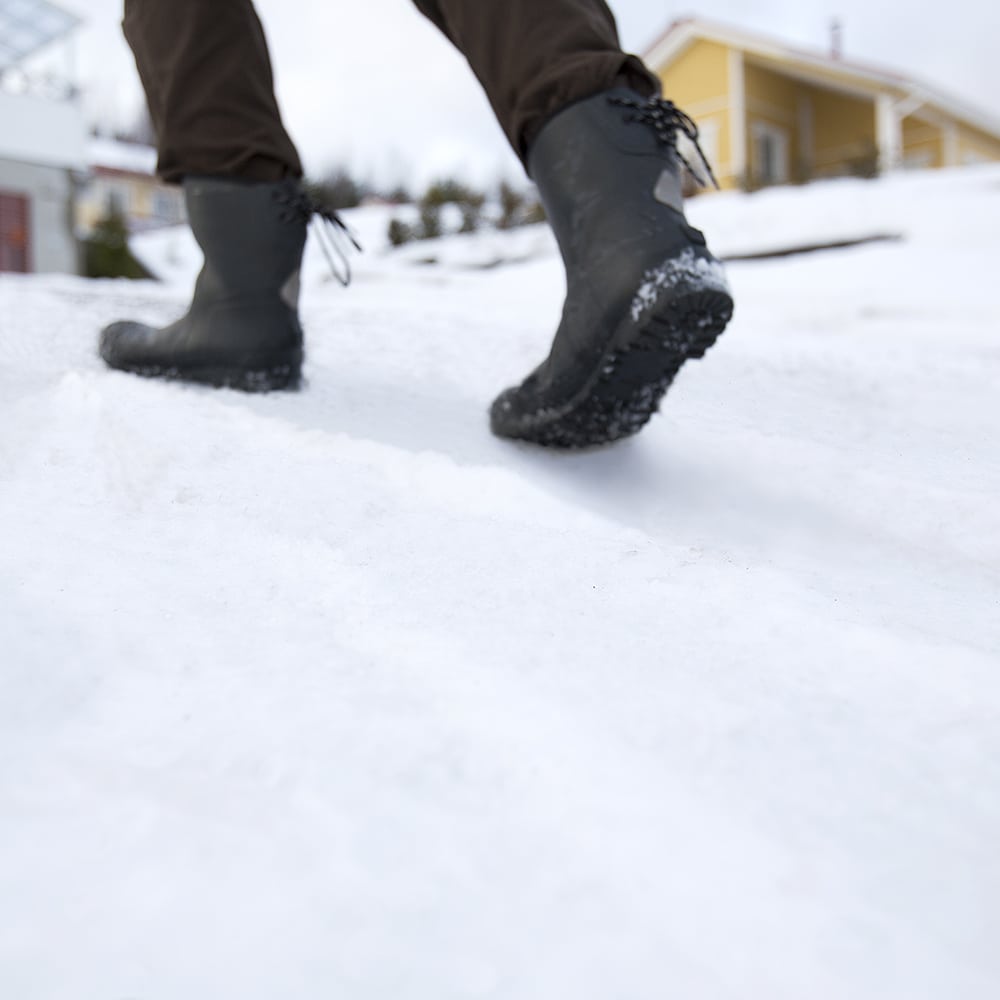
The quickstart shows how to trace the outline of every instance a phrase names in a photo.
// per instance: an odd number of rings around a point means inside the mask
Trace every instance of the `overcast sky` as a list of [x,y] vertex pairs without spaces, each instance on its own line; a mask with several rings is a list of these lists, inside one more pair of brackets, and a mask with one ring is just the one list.
[[[308,172],[317,174],[339,161],[362,173],[376,173],[383,183],[409,179],[418,186],[434,175],[458,172],[484,183],[503,172],[514,177],[519,170],[465,62],[407,0],[258,0],[257,7],[270,39],[280,102],[289,128],[300,147]],[[937,17],[922,16],[916,3],[899,0],[756,0],[750,14],[744,0],[706,0],[696,9],[657,0],[618,0],[614,7],[625,49],[641,52],[674,18],[696,14],[822,50],[828,46],[830,21],[835,15],[844,23],[845,56],[902,70],[974,104],[1000,120],[1000,4],[993,0],[951,0]],[[77,61],[91,114],[123,121],[133,116],[141,98],[135,68],[120,33],[121,0],[55,0],[88,21],[77,43]]]

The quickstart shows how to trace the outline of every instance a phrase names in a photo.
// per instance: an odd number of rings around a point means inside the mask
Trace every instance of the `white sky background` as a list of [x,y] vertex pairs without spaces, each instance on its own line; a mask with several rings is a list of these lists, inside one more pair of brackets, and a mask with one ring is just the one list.
[[[270,39],[280,101],[288,127],[300,147],[308,173],[317,174],[339,162],[388,184],[406,180],[418,187],[437,174],[458,174],[484,184],[502,174],[517,178],[519,169],[476,83],[462,59],[408,0],[258,0],[257,6]],[[898,69],[969,101],[1000,120],[1000,63],[995,52],[1000,32],[1000,4],[983,0],[952,0],[943,16],[917,15],[918,5],[897,0],[836,0],[834,7],[814,0],[758,0],[751,14],[740,0],[705,0],[695,9],[657,0],[619,0],[613,3],[625,49],[640,52],[675,18],[693,13],[775,36],[792,43],[826,50],[833,16],[843,21],[845,56]],[[78,40],[76,60],[92,117],[121,122],[134,118],[141,96],[134,65],[120,32],[122,0],[56,0],[88,21]]]

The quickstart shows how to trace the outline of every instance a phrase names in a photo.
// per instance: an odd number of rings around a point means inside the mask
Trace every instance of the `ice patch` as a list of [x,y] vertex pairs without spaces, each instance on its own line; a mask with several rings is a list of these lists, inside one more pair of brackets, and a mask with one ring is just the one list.
[[681,284],[691,291],[710,290],[729,293],[729,289],[723,266],[717,261],[696,256],[693,250],[688,247],[677,257],[669,260],[657,267],[647,271],[631,305],[631,319],[636,322],[650,309],[659,298],[661,291],[671,289]]

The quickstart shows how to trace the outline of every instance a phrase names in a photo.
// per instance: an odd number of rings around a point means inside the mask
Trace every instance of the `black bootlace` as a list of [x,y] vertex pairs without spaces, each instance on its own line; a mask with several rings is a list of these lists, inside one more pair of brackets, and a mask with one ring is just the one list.
[[280,219],[285,222],[297,222],[307,224],[316,221],[315,231],[334,278],[346,288],[350,283],[352,275],[348,255],[352,248],[360,252],[362,247],[347,225],[333,209],[319,202],[301,187],[289,185],[275,190],[274,198],[284,208]]
[[611,104],[629,109],[626,121],[639,123],[652,127],[660,143],[671,147],[683,164],[702,187],[709,185],[677,148],[677,132],[681,132],[691,141],[713,186],[718,190],[719,186],[711,167],[698,141],[700,132],[697,125],[691,117],[668,100],[652,97],[644,102],[635,99],[615,97],[609,99]]

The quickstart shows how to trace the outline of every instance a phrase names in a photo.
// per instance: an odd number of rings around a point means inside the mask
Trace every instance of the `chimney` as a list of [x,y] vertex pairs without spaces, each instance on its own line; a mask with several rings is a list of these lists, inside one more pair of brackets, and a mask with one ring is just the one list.
[[834,18],[830,24],[830,39],[831,45],[830,54],[832,59],[837,60],[841,60],[843,53],[843,25],[839,18]]

